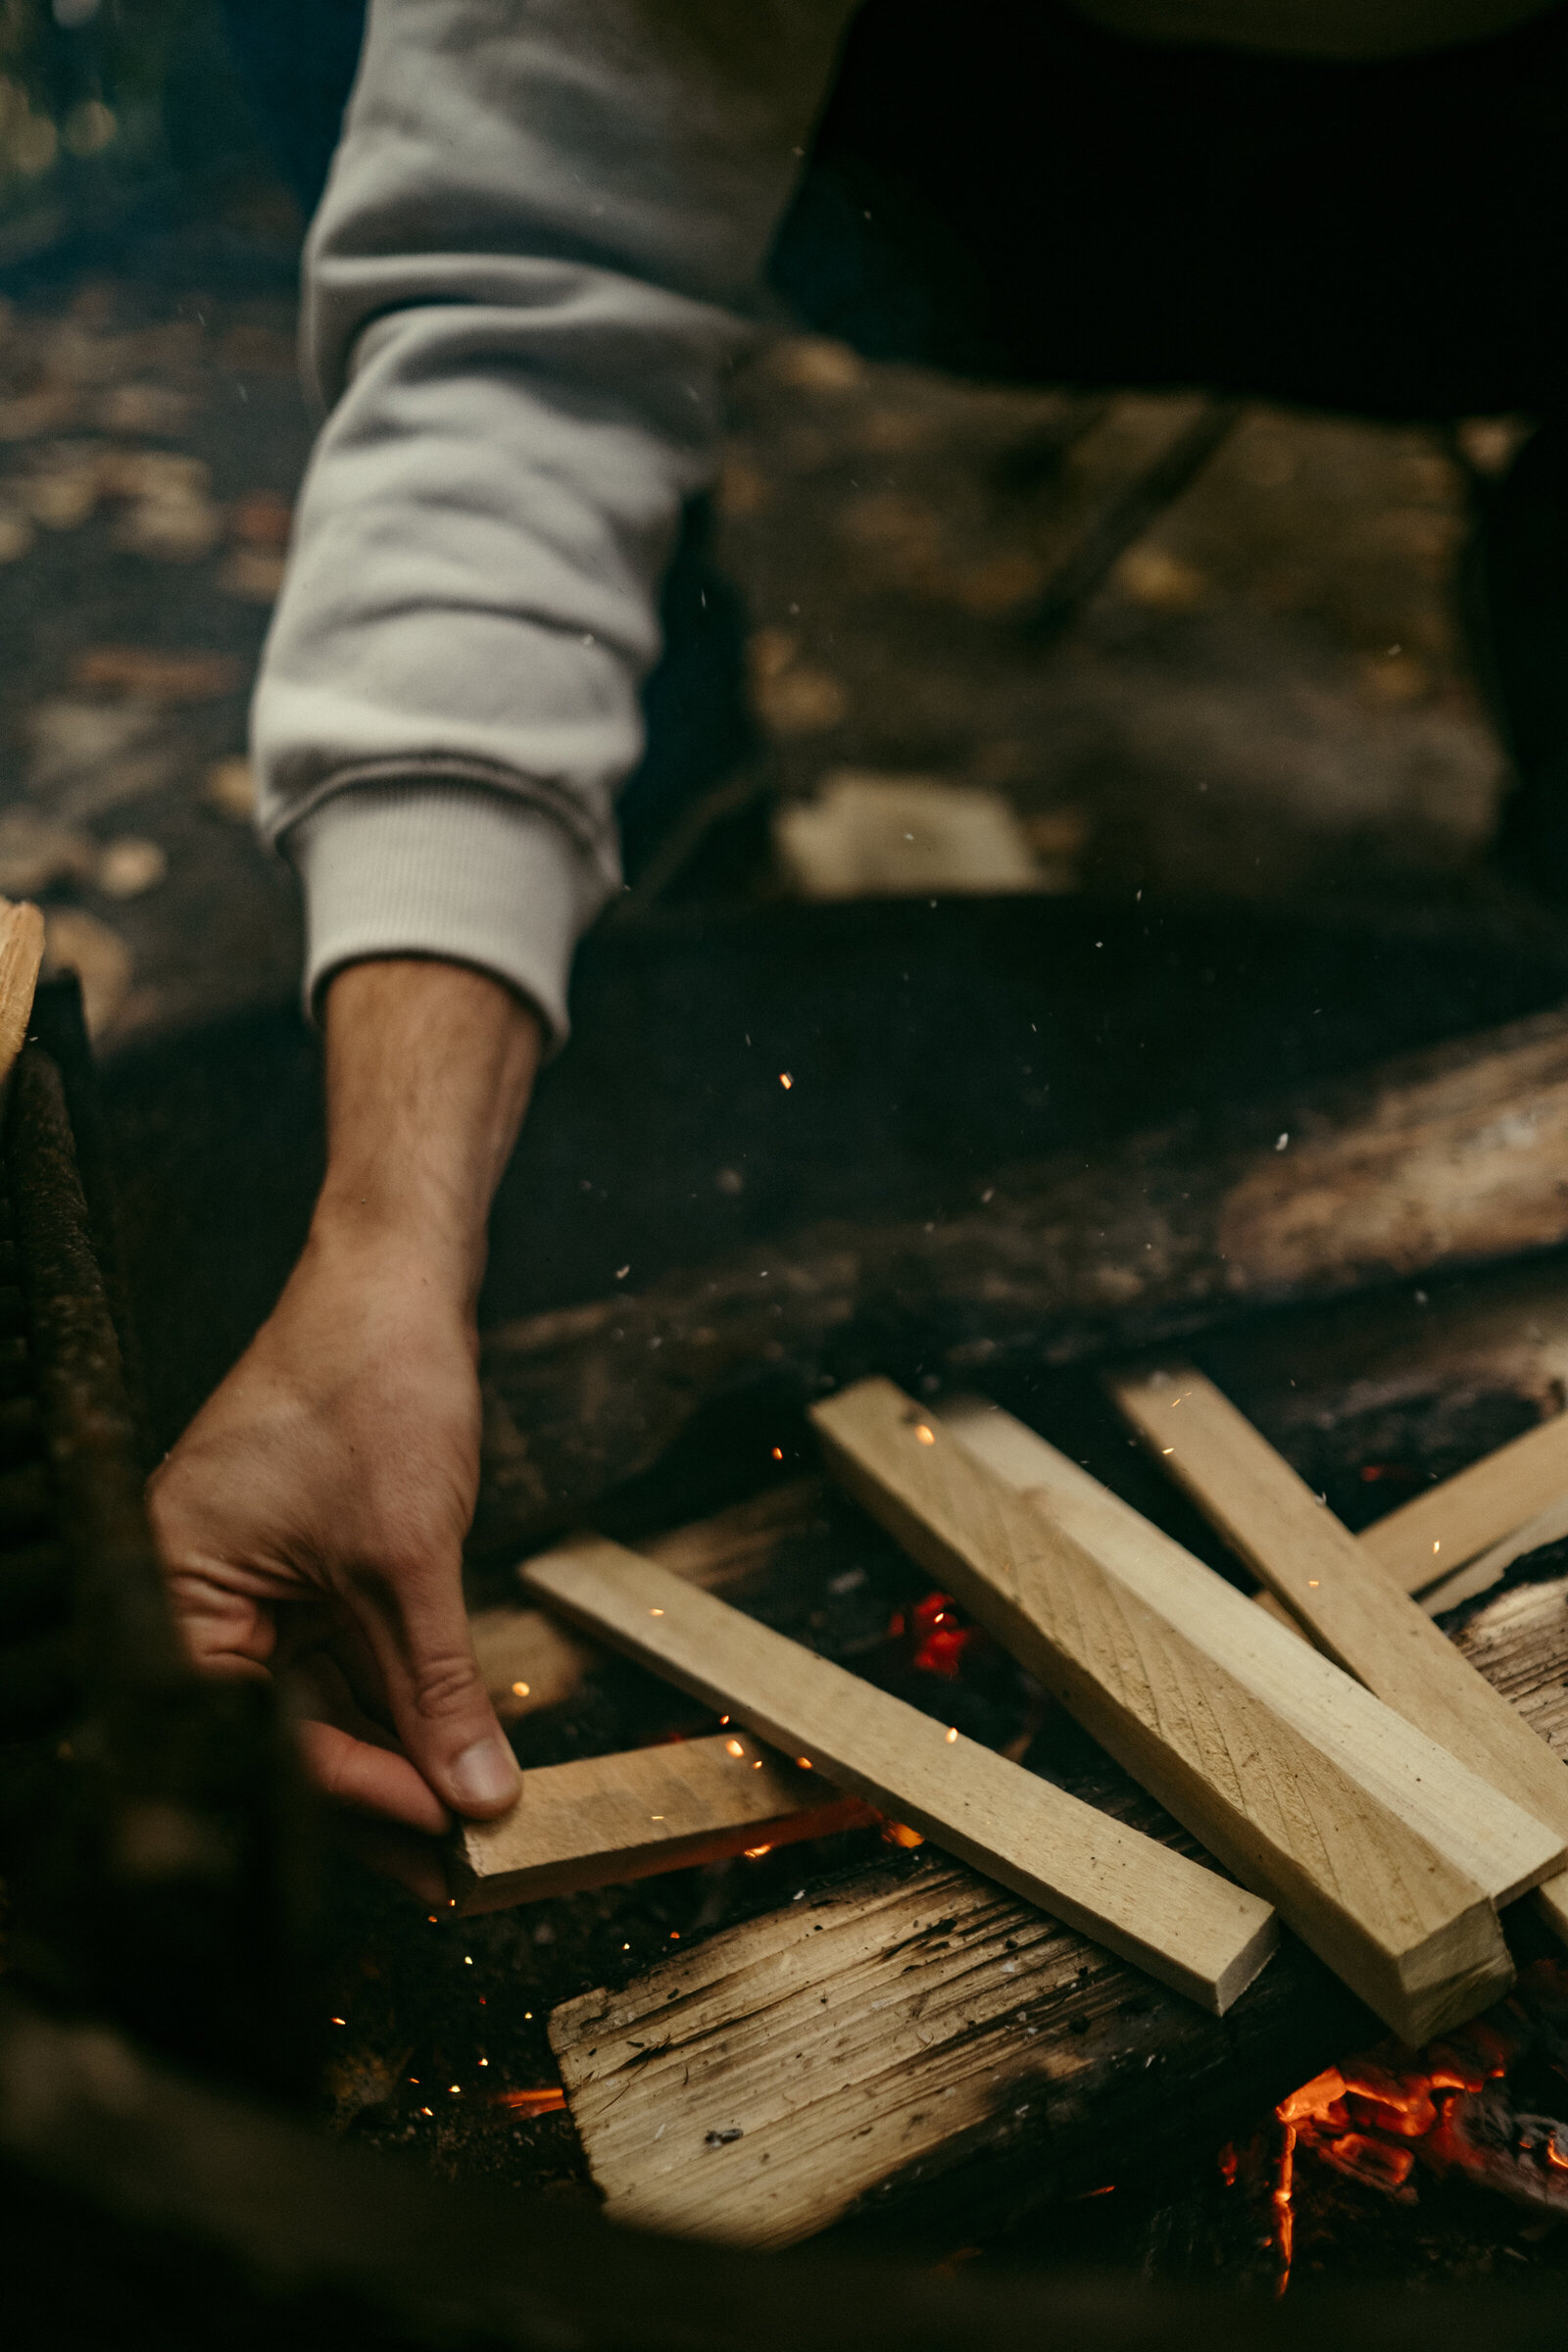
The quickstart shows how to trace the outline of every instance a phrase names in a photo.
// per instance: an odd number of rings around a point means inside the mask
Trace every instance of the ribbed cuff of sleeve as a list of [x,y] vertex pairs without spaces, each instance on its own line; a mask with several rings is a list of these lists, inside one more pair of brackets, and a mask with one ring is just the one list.
[[505,980],[532,1004],[546,1024],[552,1053],[568,1035],[567,983],[576,942],[610,896],[610,884],[587,851],[550,814],[505,794],[455,781],[415,780],[355,784],[333,793],[286,832],[279,845],[300,875],[307,906],[306,1001],[314,1011],[323,983],[347,963],[382,956],[420,956],[466,964]]

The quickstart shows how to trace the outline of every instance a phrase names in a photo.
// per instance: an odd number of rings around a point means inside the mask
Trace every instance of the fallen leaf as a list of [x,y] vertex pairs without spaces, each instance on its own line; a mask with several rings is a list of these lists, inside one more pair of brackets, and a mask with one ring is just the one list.
[[72,386],[51,384],[0,403],[0,441],[17,441],[63,430],[75,421],[81,407],[80,394]]
[[220,697],[237,690],[246,683],[247,665],[231,655],[198,650],[175,651],[128,646],[104,646],[90,649],[78,658],[73,668],[73,682],[79,686],[121,691],[148,703],[184,703]]
[[240,498],[230,511],[229,525],[232,535],[251,546],[279,550],[287,546],[292,526],[293,511],[289,501],[275,492],[264,490]]
[[271,549],[252,546],[239,546],[230,551],[220,567],[217,584],[220,592],[241,600],[269,605],[272,604],[280,591],[286,568],[286,556]]
[[188,396],[158,384],[130,383],[112,387],[99,402],[94,421],[105,431],[172,437],[187,429],[194,404]]
[[233,819],[247,824],[255,820],[257,800],[256,780],[250,761],[242,757],[231,757],[214,764],[207,773],[203,796],[208,804]]
[[115,526],[111,543],[119,550],[172,562],[195,561],[212,552],[222,536],[222,514],[213,500],[182,495],[138,500],[129,505]]
[[1149,609],[1175,613],[1195,612],[1207,597],[1209,584],[1204,574],[1190,564],[1158,548],[1134,548],[1122,557],[1111,575],[1116,586],[1131,602]]
[[760,682],[753,690],[758,714],[769,730],[780,735],[800,735],[826,731],[839,724],[848,714],[849,697],[841,681],[827,671],[800,664],[772,680]]
[[96,879],[99,889],[112,898],[125,900],[140,896],[164,881],[168,871],[168,856],[160,844],[144,837],[122,836],[105,845],[97,862]]

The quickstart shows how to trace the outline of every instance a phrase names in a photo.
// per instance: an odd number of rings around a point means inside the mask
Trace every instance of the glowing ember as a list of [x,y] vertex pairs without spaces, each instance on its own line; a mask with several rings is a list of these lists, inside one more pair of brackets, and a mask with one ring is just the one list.
[[[1544,2096],[1568,2104],[1568,1964],[1543,1959],[1522,1972],[1513,1994],[1485,2015],[1416,2054],[1392,2039],[1323,2072],[1282,2101],[1274,2112],[1281,2137],[1270,2195],[1282,2293],[1289,2279],[1295,2233],[1293,2206],[1298,2154],[1306,2152],[1343,2177],[1406,2204],[1419,2200],[1419,2176],[1458,2174],[1537,2211],[1568,2216],[1568,2121],[1532,2111],[1532,2101]],[[1227,2145],[1218,2157],[1223,2180],[1230,2186],[1238,2180],[1238,2151]],[[1255,2145],[1248,2163],[1254,2171],[1260,2154]]]
[[515,2089],[491,2094],[489,2104],[516,2115],[530,2117],[564,2109],[566,2102],[564,2088],[558,2085],[529,2089]]
[[889,1639],[909,1641],[912,1644],[911,1664],[918,1670],[954,1680],[960,1672],[966,1652],[976,1637],[977,1629],[967,1624],[954,1596],[940,1591],[929,1593],[910,1610],[896,1610],[888,1623]]

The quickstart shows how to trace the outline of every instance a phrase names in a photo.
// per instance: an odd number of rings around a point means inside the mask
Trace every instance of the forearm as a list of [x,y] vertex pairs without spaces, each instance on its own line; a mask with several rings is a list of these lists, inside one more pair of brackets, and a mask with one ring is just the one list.
[[328,1162],[306,1254],[366,1250],[391,1257],[470,1315],[482,1275],[488,1209],[525,1111],[542,1053],[542,1026],[532,1010],[498,981],[458,964],[416,958],[387,958],[353,964],[333,977],[324,995]]

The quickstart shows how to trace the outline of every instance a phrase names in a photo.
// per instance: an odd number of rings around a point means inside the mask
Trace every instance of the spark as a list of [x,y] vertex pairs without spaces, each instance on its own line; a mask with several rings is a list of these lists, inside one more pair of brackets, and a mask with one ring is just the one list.
[[956,1728],[950,1727],[946,1734],[946,1740],[948,1744],[956,1744],[959,1736]]
[[743,1757],[745,1752],[743,1744],[739,1740],[732,1738],[725,1742],[727,1752],[734,1757]]
[[780,1086],[788,1092],[793,1086],[793,1076],[787,1072],[780,1072],[779,1077]]
[[804,1756],[800,1756],[795,1759],[798,1766],[802,1769],[809,1771],[813,1768],[811,1760]]
[[464,1964],[470,1967],[474,1965],[471,1956],[465,1955]]
[[934,1432],[924,1423],[916,1425],[915,1435],[918,1442],[927,1446],[933,1446],[936,1442]]
[[530,1685],[524,1681],[514,1681],[512,1686],[513,1693],[519,1697],[527,1697],[530,1693]]
[[744,1850],[745,1858],[760,1858],[772,1850],[771,1845],[765,1844]]
[[771,1456],[774,1460],[782,1462],[783,1458],[783,1449],[776,1446],[771,1448]]
[[651,1607],[649,1613],[653,1617],[662,1617],[665,1612],[662,1607]]
[[338,2016],[332,2016],[329,2022],[336,2026],[342,2027],[346,2025],[346,2019]]

